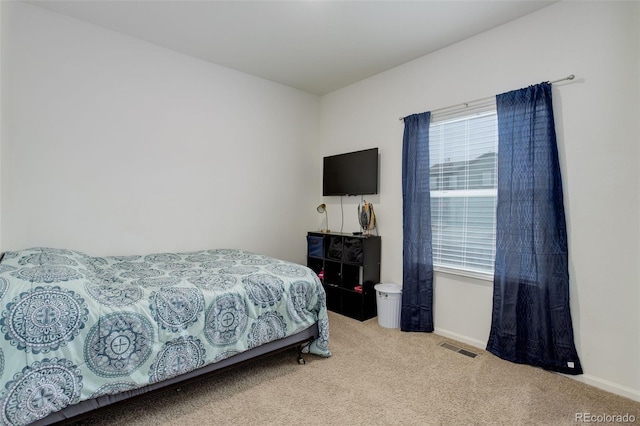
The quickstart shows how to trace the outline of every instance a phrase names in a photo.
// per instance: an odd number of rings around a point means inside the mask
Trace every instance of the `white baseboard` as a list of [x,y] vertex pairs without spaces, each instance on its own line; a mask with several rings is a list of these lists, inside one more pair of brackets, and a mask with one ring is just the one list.
[[[562,375],[575,380],[624,397],[640,402],[640,390],[627,387],[611,381],[587,374],[577,375]],[[485,342],[443,329],[435,327],[434,333],[443,337],[455,340],[486,351],[486,346],[487,342]]]
[[586,374],[576,376],[572,375],[563,375],[570,378],[612,393],[640,402],[640,390],[633,389],[610,381]]

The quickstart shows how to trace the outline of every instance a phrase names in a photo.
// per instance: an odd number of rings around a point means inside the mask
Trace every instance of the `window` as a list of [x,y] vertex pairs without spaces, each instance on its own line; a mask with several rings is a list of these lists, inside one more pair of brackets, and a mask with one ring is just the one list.
[[494,104],[489,111],[453,118],[439,119],[434,113],[429,134],[430,156],[430,181],[433,259],[436,270],[443,270],[486,277],[493,273],[495,253],[497,182],[497,153],[498,141],[497,118]]

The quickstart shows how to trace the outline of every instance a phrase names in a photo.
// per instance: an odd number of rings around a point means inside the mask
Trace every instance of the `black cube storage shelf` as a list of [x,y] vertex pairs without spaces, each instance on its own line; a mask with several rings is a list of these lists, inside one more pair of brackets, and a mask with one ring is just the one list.
[[377,315],[374,285],[380,282],[381,237],[377,236],[355,235],[343,233],[333,233],[307,232],[307,266],[317,274],[322,271],[324,275],[322,282],[327,296],[327,308],[332,311],[362,321],[372,318]]

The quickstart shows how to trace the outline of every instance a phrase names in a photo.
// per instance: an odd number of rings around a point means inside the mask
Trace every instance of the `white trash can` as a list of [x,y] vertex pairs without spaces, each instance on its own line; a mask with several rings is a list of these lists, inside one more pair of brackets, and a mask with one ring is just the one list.
[[388,283],[374,285],[376,293],[377,308],[379,325],[386,328],[400,328],[401,303],[401,297],[402,289],[400,285]]

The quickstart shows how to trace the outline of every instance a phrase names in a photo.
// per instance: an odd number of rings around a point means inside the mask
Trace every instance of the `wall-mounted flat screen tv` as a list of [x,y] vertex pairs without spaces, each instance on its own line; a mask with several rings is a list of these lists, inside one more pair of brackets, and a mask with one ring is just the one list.
[[378,148],[373,148],[365,150],[324,157],[323,164],[323,196],[348,195],[355,195],[378,194]]

